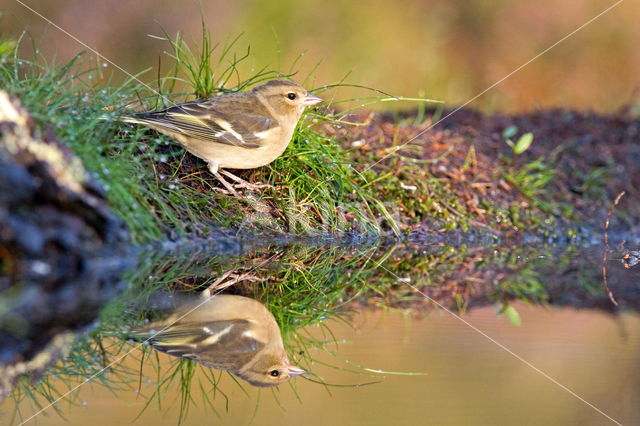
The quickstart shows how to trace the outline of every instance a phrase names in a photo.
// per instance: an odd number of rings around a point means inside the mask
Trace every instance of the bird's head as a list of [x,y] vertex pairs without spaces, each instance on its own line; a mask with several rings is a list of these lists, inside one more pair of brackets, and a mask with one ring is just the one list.
[[297,121],[304,111],[305,107],[315,105],[323,101],[323,99],[309,93],[302,87],[296,83],[291,81],[281,79],[277,79],[266,82],[251,89],[270,106],[279,117],[285,117]]

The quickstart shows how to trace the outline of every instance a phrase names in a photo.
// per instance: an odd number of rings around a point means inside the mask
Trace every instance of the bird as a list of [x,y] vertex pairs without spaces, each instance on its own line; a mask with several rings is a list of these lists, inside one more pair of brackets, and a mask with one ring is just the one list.
[[238,195],[234,187],[225,180],[223,175],[235,181],[238,187],[254,190],[265,186],[248,182],[223,169],[253,169],[269,164],[283,153],[292,139],[295,128],[306,107],[322,103],[323,99],[310,93],[297,83],[283,79],[274,79],[253,87],[250,91],[226,93],[206,99],[177,104],[163,110],[137,113],[120,117],[120,121],[144,125],[169,136],[192,154],[206,161],[210,171],[231,194]]
[[132,331],[132,337],[138,340],[142,340],[156,350],[178,357],[190,359],[211,368],[229,371],[238,377],[257,387],[274,387],[293,377],[304,374],[305,370],[290,364],[282,339],[280,330],[271,312],[261,303],[248,297],[224,294],[218,294],[211,297],[184,302],[167,318],[150,323],[143,328]]

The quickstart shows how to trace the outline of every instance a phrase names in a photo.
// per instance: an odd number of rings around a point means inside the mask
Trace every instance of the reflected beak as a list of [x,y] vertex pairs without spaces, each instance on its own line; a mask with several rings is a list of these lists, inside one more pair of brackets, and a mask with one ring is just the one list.
[[303,102],[303,105],[308,106],[315,105],[320,103],[323,102],[323,99],[317,96],[307,93],[307,94]]
[[287,366],[288,372],[290,377],[293,377],[301,375],[306,373],[306,371],[296,366],[290,365]]

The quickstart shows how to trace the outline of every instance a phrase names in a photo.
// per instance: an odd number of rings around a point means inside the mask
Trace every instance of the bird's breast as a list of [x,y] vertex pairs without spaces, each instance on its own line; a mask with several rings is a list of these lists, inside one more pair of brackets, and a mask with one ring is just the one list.
[[219,168],[242,169],[251,169],[260,167],[269,164],[284,152],[291,140],[293,131],[283,132],[282,129],[272,129],[265,132],[271,132],[266,135],[267,140],[259,148],[247,148],[231,145],[209,142],[188,140],[181,142],[187,150],[196,156],[208,162],[214,162],[218,164]]

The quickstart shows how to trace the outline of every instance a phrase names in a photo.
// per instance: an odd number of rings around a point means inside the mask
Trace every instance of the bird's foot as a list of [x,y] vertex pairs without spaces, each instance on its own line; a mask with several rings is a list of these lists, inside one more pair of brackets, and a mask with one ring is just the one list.
[[237,273],[236,270],[231,270],[226,272],[212,283],[207,289],[203,291],[203,296],[207,298],[211,297],[215,293],[219,292],[237,283],[242,281],[259,282],[266,281],[266,278],[261,278],[256,276],[249,273]]
[[229,190],[218,187],[216,187],[212,188],[213,191],[226,195],[230,195],[239,196],[238,192],[237,191],[233,192],[229,191]]
[[219,188],[215,188],[215,190],[222,193],[226,195],[233,195],[237,197],[240,197],[240,195],[232,185],[224,179],[224,177],[217,171],[213,173],[214,175],[218,180],[226,189]]
[[229,172],[224,170],[220,170],[219,173],[223,174],[229,178],[236,182],[233,186],[235,188],[243,188],[252,191],[256,191],[260,189],[267,188],[274,188],[271,184],[264,184],[259,182],[257,183],[251,183]]

